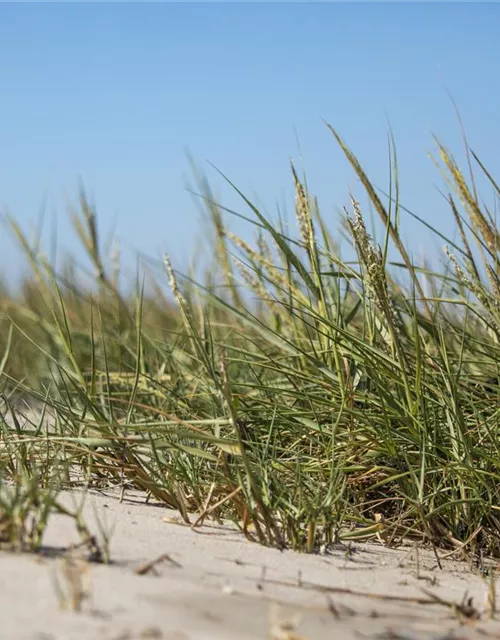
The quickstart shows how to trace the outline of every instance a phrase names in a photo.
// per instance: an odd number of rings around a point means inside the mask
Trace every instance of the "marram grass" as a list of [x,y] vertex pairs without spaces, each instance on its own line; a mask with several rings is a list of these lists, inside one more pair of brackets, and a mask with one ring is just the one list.
[[[0,365],[4,415],[23,412],[22,400],[45,410],[49,420],[3,420],[0,445],[0,464],[5,478],[31,477],[40,468],[63,487],[119,485],[143,490],[155,500],[179,510],[183,517],[231,518],[256,542],[314,552],[334,541],[376,538],[395,545],[405,537],[468,553],[500,554],[500,497],[499,378],[500,296],[499,234],[493,214],[477,194],[473,175],[465,176],[450,153],[437,143],[437,161],[447,178],[449,210],[461,243],[448,240],[440,271],[415,263],[399,232],[401,212],[395,149],[391,148],[391,192],[386,204],[338,133],[329,128],[353,169],[386,233],[379,246],[368,233],[362,206],[354,198],[343,222],[358,261],[345,261],[305,182],[292,166],[292,182],[296,196],[297,235],[272,222],[234,186],[256,231],[253,244],[233,234],[226,225],[227,211],[215,201],[204,179],[199,182],[212,230],[213,263],[202,281],[178,274],[166,255],[164,265],[165,281],[148,276],[148,296],[139,284],[134,295],[120,293],[116,265],[108,270],[101,246],[95,212],[82,190],[78,212],[72,212],[75,230],[87,252],[95,273],[95,287],[84,289],[70,264],[59,274],[28,240],[13,217],[8,224],[27,255],[33,276],[16,296],[4,291],[0,303]],[[478,156],[466,150],[498,200],[500,189]]]

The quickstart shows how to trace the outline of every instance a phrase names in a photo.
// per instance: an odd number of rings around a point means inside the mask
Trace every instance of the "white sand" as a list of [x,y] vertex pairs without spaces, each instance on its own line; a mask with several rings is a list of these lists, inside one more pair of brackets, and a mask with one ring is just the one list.
[[[160,507],[146,505],[138,494],[121,503],[114,496],[90,495],[86,500],[87,520],[95,532],[94,509],[114,530],[111,542],[112,566],[88,565],[81,577],[89,596],[83,603],[81,612],[61,610],[54,582],[55,573],[66,590],[62,559],[28,555],[0,554],[0,640],[70,640],[74,639],[107,640],[161,639],[166,640],[252,640],[271,638],[278,640],[306,639],[397,638],[401,640],[500,637],[500,625],[484,616],[478,621],[464,625],[450,609],[443,606],[388,601],[349,594],[325,593],[300,586],[300,581],[384,595],[425,598],[422,588],[446,599],[460,602],[467,591],[477,608],[483,611],[487,589],[486,581],[470,571],[465,564],[444,560],[442,571],[437,568],[434,554],[420,550],[418,576],[415,552],[409,547],[391,551],[379,545],[358,545],[350,558],[341,548],[326,556],[314,556],[264,548],[250,542],[232,528],[207,525],[198,530],[165,521],[175,519],[175,513]],[[45,541],[47,546],[63,546],[77,540],[72,522],[58,515],[51,522]],[[139,576],[135,569],[163,554],[172,558],[156,565],[156,571]],[[285,622],[296,613],[302,622],[294,633],[277,624],[276,614]],[[286,582],[291,586],[278,585],[271,581]],[[276,612],[274,601],[282,602]]]

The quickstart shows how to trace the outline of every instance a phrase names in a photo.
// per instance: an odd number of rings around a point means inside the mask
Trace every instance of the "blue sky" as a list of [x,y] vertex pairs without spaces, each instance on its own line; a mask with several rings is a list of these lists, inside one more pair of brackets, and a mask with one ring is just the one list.
[[[434,132],[462,158],[460,132],[447,91],[451,92],[460,109],[471,142],[495,176],[498,172],[500,95],[498,30],[500,7],[497,3],[468,3],[31,3],[0,3],[0,206],[9,208],[26,230],[36,223],[43,202],[48,216],[45,235],[48,248],[53,220],[57,220],[58,244],[79,258],[81,253],[68,225],[64,204],[76,195],[80,177],[97,203],[103,233],[115,230],[122,244],[127,267],[133,273],[136,250],[159,258],[165,250],[182,269],[195,250],[201,229],[195,203],[185,187],[190,177],[187,150],[208,173],[222,201],[245,211],[207,162],[217,165],[248,195],[256,196],[272,217],[278,203],[291,202],[290,157],[306,169],[312,190],[318,193],[324,214],[335,228],[337,211],[348,203],[349,188],[358,196],[361,191],[321,119],[328,121],[345,137],[377,185],[387,187],[387,134],[390,121],[398,147],[403,203],[447,232],[452,228],[440,194],[441,178],[428,156]],[[0,272],[11,279],[22,263],[11,237],[3,229],[0,235]],[[409,221],[404,228],[416,251],[429,250],[426,235]],[[240,223],[234,222],[235,231],[247,233]]]

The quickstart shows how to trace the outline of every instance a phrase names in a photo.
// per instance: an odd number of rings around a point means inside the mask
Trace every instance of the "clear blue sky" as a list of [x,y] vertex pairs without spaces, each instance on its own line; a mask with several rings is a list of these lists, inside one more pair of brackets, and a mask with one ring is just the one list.
[[[184,267],[199,235],[197,210],[185,187],[190,174],[186,150],[211,174],[216,191],[232,206],[237,202],[205,162],[213,162],[250,196],[256,193],[270,214],[292,194],[288,161],[291,156],[300,164],[296,133],[312,189],[320,195],[324,213],[335,223],[336,210],[347,204],[349,188],[360,191],[321,119],[325,119],[340,131],[378,185],[387,187],[387,133],[390,120],[398,145],[403,203],[448,232],[450,220],[435,187],[442,183],[428,156],[434,132],[460,155],[460,133],[447,88],[458,103],[471,141],[493,173],[498,176],[500,93],[498,32],[500,4],[476,3],[199,3],[132,4],[104,3],[0,3],[0,205],[8,207],[26,229],[36,221],[43,201],[49,214],[57,213],[60,246],[80,256],[64,214],[66,198],[74,197],[80,176],[96,200],[104,233],[115,225],[131,270],[135,250],[159,257],[167,249],[178,266]],[[22,263],[9,235],[2,230],[0,237],[0,271],[10,277]],[[418,250],[426,237],[411,223],[405,229]]]

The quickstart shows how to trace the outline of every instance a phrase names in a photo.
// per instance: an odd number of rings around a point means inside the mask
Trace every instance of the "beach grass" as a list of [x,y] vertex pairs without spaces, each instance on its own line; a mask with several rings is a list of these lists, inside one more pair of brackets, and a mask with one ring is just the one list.
[[[1,470],[5,479],[46,490],[56,478],[59,487],[142,489],[150,499],[176,509],[187,522],[209,518],[233,520],[251,539],[266,545],[315,553],[338,541],[373,539],[392,545],[409,538],[460,553],[500,555],[500,441],[499,437],[500,239],[494,212],[477,193],[473,169],[498,199],[499,187],[478,156],[467,145],[468,170],[461,170],[451,153],[436,140],[436,161],[446,178],[446,208],[454,223],[459,242],[445,238],[423,218],[416,217],[445,248],[438,270],[415,261],[413,248],[403,242],[396,148],[391,141],[389,198],[381,195],[336,130],[327,127],[364,188],[367,205],[354,200],[339,223],[339,231],[350,240],[354,260],[342,259],[337,240],[300,172],[291,166],[296,212],[296,233],[273,221],[227,179],[241,199],[242,213],[255,230],[253,242],[231,233],[230,212],[214,198],[204,178],[199,185],[211,228],[210,247],[214,260],[203,275],[180,274],[165,255],[162,278],[150,273],[125,294],[119,283],[120,268],[104,256],[96,212],[83,189],[71,220],[93,268],[93,284],[84,284],[72,262],[57,271],[11,216],[6,222],[23,250],[32,272],[20,292],[3,290],[0,303]],[[368,232],[364,207],[371,206],[384,233],[378,244]],[[38,418],[20,420],[28,405]]]

